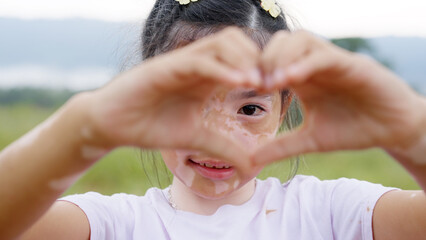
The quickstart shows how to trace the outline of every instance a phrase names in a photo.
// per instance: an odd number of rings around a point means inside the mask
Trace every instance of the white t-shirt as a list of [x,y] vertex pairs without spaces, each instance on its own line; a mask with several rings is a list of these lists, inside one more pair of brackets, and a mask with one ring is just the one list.
[[103,239],[174,239],[178,240],[199,239],[289,239],[293,240],[300,239],[312,240],[319,239],[372,239],[372,213],[377,200],[386,192],[395,188],[387,188],[380,185],[357,180],[344,178],[336,180],[321,181],[314,177],[298,175],[290,182],[283,185],[275,178],[269,178],[263,181],[258,179],[256,190],[251,199],[240,206],[226,205],[220,207],[214,215],[206,216],[173,209],[167,201],[167,189],[150,188],[144,197],[119,193],[111,196],[105,196],[92,192],[80,195],[73,195],[60,199],[74,203],[84,211],[88,218],[90,224],[92,240]]

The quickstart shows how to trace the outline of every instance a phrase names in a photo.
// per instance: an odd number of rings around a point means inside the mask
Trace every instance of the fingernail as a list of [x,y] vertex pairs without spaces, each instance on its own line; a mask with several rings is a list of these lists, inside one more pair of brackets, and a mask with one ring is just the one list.
[[249,78],[252,84],[256,86],[260,86],[262,81],[261,73],[259,69],[252,69],[249,74]]
[[276,85],[280,85],[285,79],[285,74],[283,70],[282,69],[278,69],[274,71],[273,78],[273,83]]

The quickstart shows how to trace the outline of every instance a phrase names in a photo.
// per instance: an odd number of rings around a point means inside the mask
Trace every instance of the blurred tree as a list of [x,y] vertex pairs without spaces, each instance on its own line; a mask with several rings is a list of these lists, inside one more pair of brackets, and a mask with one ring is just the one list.
[[13,89],[0,89],[0,104],[10,106],[12,105],[23,104],[33,105],[46,108],[54,108],[58,107],[67,101],[74,93],[68,90],[39,89],[35,88],[15,88]]
[[342,38],[340,39],[332,39],[331,42],[338,46],[343,48],[352,52],[362,52],[366,51],[371,53],[375,53],[373,48],[367,39],[359,38]]
[[334,44],[349,51],[354,52],[365,54],[375,59],[381,63],[388,68],[391,69],[393,68],[393,65],[391,61],[380,56],[377,52],[374,47],[368,39],[360,38],[340,38],[338,39],[331,39],[330,41]]

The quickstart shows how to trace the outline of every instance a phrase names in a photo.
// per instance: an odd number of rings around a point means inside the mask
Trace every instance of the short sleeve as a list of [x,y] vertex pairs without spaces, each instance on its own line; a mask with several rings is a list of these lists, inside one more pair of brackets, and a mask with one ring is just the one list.
[[387,192],[396,189],[385,187],[379,184],[375,184],[364,181],[342,178],[335,181],[331,192],[330,205],[331,216],[334,239],[357,239],[372,240],[373,238],[372,220],[374,208],[381,196]]
[[131,234],[133,226],[132,221],[134,218],[134,213],[130,210],[127,202],[122,194],[118,194],[111,196],[106,196],[93,192],[89,192],[84,194],[72,195],[61,198],[60,201],[68,201],[78,206],[87,216],[90,226],[90,239],[94,240],[99,239],[131,239],[131,236],[127,236],[130,232]]

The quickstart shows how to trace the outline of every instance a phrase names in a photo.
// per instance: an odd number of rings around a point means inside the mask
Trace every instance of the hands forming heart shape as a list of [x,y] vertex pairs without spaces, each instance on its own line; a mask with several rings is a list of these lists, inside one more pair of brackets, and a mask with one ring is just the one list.
[[[229,28],[219,33],[199,40],[189,45],[151,59],[120,75],[108,85],[94,92],[91,117],[93,126],[102,136],[106,145],[113,147],[128,145],[154,149],[194,149],[203,151],[213,156],[242,163],[262,165],[298,154],[349,149],[360,149],[378,146],[391,149],[409,145],[422,136],[416,130],[422,123],[419,108],[424,109],[425,101],[395,75],[373,60],[366,57],[348,52],[335,46],[302,30],[294,33],[280,32],[275,34],[264,49],[260,50],[256,44],[240,30]],[[218,86],[230,88],[249,88],[259,92],[270,92],[288,89],[299,98],[303,105],[305,119],[303,124],[297,129],[251,149],[227,134],[205,125],[201,113],[204,104]]]

